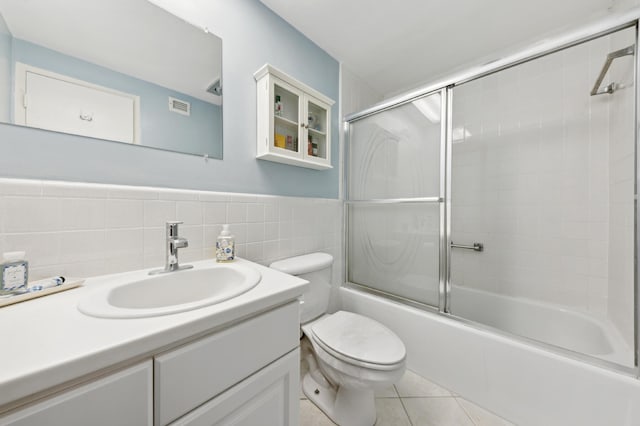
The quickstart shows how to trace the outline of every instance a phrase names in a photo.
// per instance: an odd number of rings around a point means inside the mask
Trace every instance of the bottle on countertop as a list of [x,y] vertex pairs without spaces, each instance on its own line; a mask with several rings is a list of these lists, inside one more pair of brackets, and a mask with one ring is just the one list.
[[4,252],[0,264],[0,295],[5,294],[23,289],[26,289],[28,281],[28,263],[24,251]]
[[228,224],[224,224],[221,232],[217,239],[216,246],[216,260],[219,262],[226,262],[233,261],[235,257],[235,241],[234,236],[230,233]]

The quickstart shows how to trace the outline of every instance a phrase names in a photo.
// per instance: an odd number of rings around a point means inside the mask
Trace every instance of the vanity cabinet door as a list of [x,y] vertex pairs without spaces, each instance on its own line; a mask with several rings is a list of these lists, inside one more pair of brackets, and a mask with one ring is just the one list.
[[155,425],[160,426],[168,424],[207,402],[297,347],[299,343],[299,301],[294,301],[240,323],[229,328],[155,357],[154,362],[155,404]]
[[213,399],[170,425],[171,426],[199,426],[222,425],[247,426],[263,425],[276,426],[297,426],[299,415],[299,348],[289,353],[258,372],[239,383],[221,395]]
[[54,425],[75,426],[152,425],[152,361],[149,360],[130,368],[97,380],[8,415],[0,418],[0,425],[23,426],[43,426]]

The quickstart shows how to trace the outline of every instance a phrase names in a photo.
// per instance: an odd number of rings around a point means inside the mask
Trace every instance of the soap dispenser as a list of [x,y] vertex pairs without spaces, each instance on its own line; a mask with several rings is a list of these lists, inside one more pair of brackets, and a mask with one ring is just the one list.
[[229,228],[229,224],[224,224],[221,232],[217,239],[216,246],[216,260],[219,262],[226,262],[233,261],[235,256],[235,241],[234,236],[230,234]]

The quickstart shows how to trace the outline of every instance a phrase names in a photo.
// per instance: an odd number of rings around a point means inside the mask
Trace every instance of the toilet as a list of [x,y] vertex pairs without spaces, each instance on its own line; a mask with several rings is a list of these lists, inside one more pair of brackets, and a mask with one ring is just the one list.
[[401,378],[405,370],[406,349],[399,337],[389,329],[371,318],[345,311],[327,314],[331,286],[330,282],[333,257],[325,253],[314,253],[281,260],[270,264],[271,268],[305,279],[311,283],[301,299],[300,312],[301,328],[304,336],[301,343],[303,352],[308,352],[306,359],[309,365],[309,372],[303,377],[302,386],[304,394],[330,418],[340,426],[372,426],[376,420],[374,389],[389,387]]

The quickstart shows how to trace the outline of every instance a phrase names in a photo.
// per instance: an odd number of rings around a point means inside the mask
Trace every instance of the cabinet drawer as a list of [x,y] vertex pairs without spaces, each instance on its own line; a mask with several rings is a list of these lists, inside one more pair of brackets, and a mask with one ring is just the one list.
[[225,425],[248,426],[260,425],[279,426],[297,426],[299,415],[299,350],[296,349],[234,386],[230,389],[173,423],[169,426],[194,426]]
[[299,342],[299,303],[295,301],[284,306],[260,315],[220,332],[157,357],[154,361],[155,397],[155,425],[165,425],[176,419],[202,404],[298,346]]
[[46,425],[83,426],[142,425],[152,425],[152,364],[149,360],[143,363],[71,390],[4,417],[0,417],[0,425],[23,426]]

